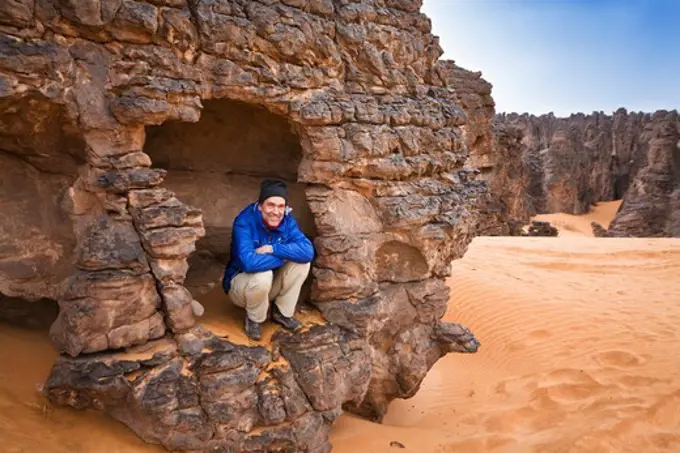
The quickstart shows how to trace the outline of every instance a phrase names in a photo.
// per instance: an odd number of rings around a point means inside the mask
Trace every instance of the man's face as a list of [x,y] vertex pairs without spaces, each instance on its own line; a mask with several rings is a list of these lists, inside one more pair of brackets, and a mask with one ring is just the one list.
[[260,204],[258,205],[258,209],[261,211],[263,220],[266,226],[270,228],[276,228],[281,224],[285,211],[286,205],[285,198],[274,196],[266,199]]

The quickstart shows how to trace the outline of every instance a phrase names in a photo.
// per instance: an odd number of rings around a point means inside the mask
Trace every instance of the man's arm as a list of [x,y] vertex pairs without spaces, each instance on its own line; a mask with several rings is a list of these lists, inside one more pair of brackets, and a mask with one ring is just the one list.
[[287,242],[283,244],[273,244],[273,256],[281,259],[298,263],[307,263],[312,261],[314,257],[314,249],[311,242],[302,232],[299,228],[294,218],[290,217],[289,219],[292,223],[291,230],[292,230]]
[[233,233],[234,239],[234,244],[236,248],[236,252],[243,266],[243,271],[247,273],[262,272],[280,267],[284,264],[284,260],[272,254],[265,254],[257,253],[254,247],[253,240],[249,226],[241,220],[237,220],[234,225]]

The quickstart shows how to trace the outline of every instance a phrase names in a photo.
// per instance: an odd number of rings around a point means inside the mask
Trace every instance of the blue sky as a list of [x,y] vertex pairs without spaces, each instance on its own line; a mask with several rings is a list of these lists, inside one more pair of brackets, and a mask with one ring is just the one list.
[[587,113],[600,110],[609,113],[622,106],[631,111],[653,111],[659,109],[680,109],[680,0],[424,0],[421,11],[430,17],[434,34],[439,36],[445,59],[452,59],[465,69],[482,71],[483,77],[492,83],[497,112],[525,112],[540,114],[552,111],[560,117],[579,111]]

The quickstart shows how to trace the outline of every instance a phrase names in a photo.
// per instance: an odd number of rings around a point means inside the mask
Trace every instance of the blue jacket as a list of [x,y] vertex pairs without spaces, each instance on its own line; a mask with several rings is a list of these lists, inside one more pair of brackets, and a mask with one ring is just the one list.
[[[312,262],[314,255],[314,249],[312,243],[301,231],[292,215],[287,211],[279,227],[274,230],[267,229],[263,223],[262,216],[256,202],[249,205],[240,212],[234,220],[231,243],[230,260],[225,270],[222,283],[224,291],[228,293],[232,278],[240,272],[253,273],[276,269],[282,266],[287,261],[302,263]],[[272,245],[273,253],[269,254],[257,254],[254,249],[267,244]]]

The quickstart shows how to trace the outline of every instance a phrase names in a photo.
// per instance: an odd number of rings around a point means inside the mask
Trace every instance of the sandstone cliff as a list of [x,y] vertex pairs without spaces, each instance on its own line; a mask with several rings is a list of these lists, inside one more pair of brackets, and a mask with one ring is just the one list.
[[606,201],[622,198],[637,173],[644,165],[648,147],[648,137],[642,132],[656,121],[651,114],[628,112],[624,109],[619,109],[612,115],[597,112],[590,115],[574,114],[567,118],[557,118],[551,114],[536,116],[525,114],[501,114],[496,118],[500,122],[518,127],[522,130],[524,151],[527,160],[535,163],[530,169],[532,182],[531,191],[535,212],[563,212],[575,214],[587,212],[590,205],[598,201]]
[[610,115],[595,112],[591,115],[575,114],[567,118],[557,118],[552,115],[504,114],[495,115],[495,105],[491,95],[492,85],[483,79],[480,73],[466,70],[448,60],[436,64],[436,74],[451,91],[467,115],[468,121],[461,126],[462,136],[469,150],[466,166],[481,173],[476,179],[486,182],[489,191],[478,198],[474,209],[478,218],[477,235],[515,235],[536,214],[553,212],[584,213],[596,202],[623,198],[622,207],[611,227],[610,236],[677,236],[680,200],[677,183],[679,122],[677,112],[659,111],[653,114],[629,113],[623,108]]
[[481,73],[469,71],[456,65],[450,61],[442,61],[437,64],[436,71],[443,83],[451,90],[465,112],[468,120],[461,128],[469,153],[466,166],[479,175],[475,179],[484,182],[488,190],[478,198],[474,210],[478,219],[476,233],[480,235],[517,235],[535,212],[531,199],[530,178],[532,163],[527,161],[527,155],[521,142],[523,137],[521,128],[506,122],[497,121],[495,117],[495,104],[491,95],[492,85],[481,77]]
[[[624,109],[618,109],[612,116],[601,113],[571,115],[567,118],[557,118],[551,114],[539,116],[512,114],[501,114],[496,117],[497,124],[518,129],[522,137],[521,166],[523,184],[516,185],[515,199],[527,215],[539,213],[564,212],[576,214],[587,212],[593,203],[624,198],[622,209],[613,225],[617,235],[673,235],[671,224],[677,203],[674,163],[675,148],[673,131],[678,129],[677,112],[629,113]],[[624,228],[621,222],[622,216],[626,218]],[[506,179],[495,184],[508,184]]]
[[640,164],[641,169],[637,172],[624,196],[619,211],[609,227],[607,236],[660,237],[680,237],[680,120],[677,111],[658,111],[652,115],[643,132],[644,141],[647,145],[647,150]]
[[[475,231],[475,206],[486,192],[468,163],[467,140],[474,135],[455,93],[446,87],[434,64],[442,53],[417,0],[306,1],[178,0],[17,0],[0,3],[0,176],[0,198],[5,216],[0,221],[0,294],[16,300],[54,299],[60,312],[50,331],[54,345],[63,353],[44,389],[50,399],[59,404],[103,410],[130,426],[141,438],[180,451],[328,451],[327,431],[342,407],[380,420],[392,398],[413,396],[434,361],[448,352],[474,352],[479,343],[465,327],[441,322],[450,292],[444,282],[451,260],[461,256]],[[297,335],[279,334],[271,347],[237,345],[198,326],[190,308],[192,297],[214,285],[225,262],[231,218],[243,203],[254,199],[259,178],[278,175],[292,183],[296,211],[317,249],[310,298],[326,320]]]

